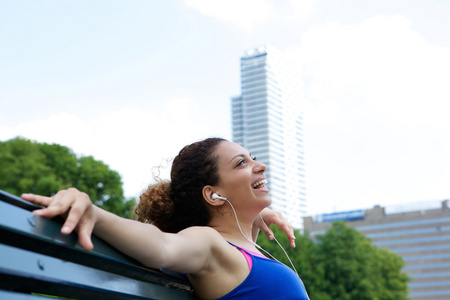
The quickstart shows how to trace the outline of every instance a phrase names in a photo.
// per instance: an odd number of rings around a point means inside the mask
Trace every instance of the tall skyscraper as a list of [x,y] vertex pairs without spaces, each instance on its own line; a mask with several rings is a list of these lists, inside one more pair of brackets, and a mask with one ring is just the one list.
[[300,71],[293,68],[293,63],[286,60],[282,53],[270,46],[264,46],[249,50],[241,58],[241,96],[232,97],[232,135],[233,141],[248,149],[256,158],[267,166],[266,176],[268,180],[268,186],[272,200],[272,208],[283,213],[295,228],[302,228],[302,218],[306,212],[306,200],[303,123],[302,100],[302,83]]

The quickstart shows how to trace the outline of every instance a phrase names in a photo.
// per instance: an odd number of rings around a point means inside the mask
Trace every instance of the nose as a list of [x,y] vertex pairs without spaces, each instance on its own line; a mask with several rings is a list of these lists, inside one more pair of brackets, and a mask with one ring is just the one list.
[[265,172],[267,168],[265,164],[261,162],[257,161],[254,161],[255,165],[254,163],[253,171],[256,173],[263,173]]

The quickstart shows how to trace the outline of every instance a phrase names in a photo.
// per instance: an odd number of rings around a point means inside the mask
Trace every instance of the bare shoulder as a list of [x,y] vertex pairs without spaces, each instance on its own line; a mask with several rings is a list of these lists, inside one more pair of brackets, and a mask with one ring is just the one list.
[[202,249],[203,255],[208,258],[208,263],[210,267],[216,263],[226,263],[228,267],[231,262],[236,259],[236,249],[230,245],[227,241],[218,231],[213,228],[206,226],[199,226],[197,227],[191,227],[179,232],[177,235],[179,235],[189,244],[193,244],[193,247],[196,248]]
[[217,268],[234,269],[236,265],[242,263],[241,257],[243,257],[235,247],[231,246],[223,236],[216,230],[210,227],[205,226],[203,227],[191,227],[179,232],[178,234],[196,245],[193,247],[200,247],[205,256],[207,264],[206,269],[214,269],[217,273]]
[[205,246],[209,246],[212,248],[221,247],[225,247],[229,246],[226,241],[219,232],[212,228],[207,226],[193,226],[180,231],[177,235],[194,240],[195,241],[204,243]]
[[216,235],[221,236],[219,232],[212,228],[208,226],[194,226],[181,230],[178,234],[196,235],[200,234],[201,235],[209,235],[213,236]]
[[229,257],[229,245],[219,232],[212,228],[206,227],[190,227],[181,231],[176,234],[165,234],[165,243],[164,258],[165,262],[163,266],[164,269],[190,274],[197,274],[206,272],[217,269],[217,263],[223,258]]
[[228,243],[224,237],[219,232],[212,228],[208,227],[191,227],[178,233],[188,237],[192,241],[197,241],[196,245],[203,242],[203,246],[206,247],[202,261],[201,267],[196,269],[192,272],[185,272],[188,274],[190,281],[200,298],[209,299],[216,299],[228,293],[245,280],[249,273],[248,263],[242,253]]

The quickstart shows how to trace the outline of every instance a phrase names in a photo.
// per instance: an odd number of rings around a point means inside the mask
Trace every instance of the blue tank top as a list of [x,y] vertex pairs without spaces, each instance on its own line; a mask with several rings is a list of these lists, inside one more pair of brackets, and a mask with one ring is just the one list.
[[306,290],[302,281],[290,268],[279,262],[270,259],[257,256],[246,250],[230,243],[230,244],[247,253],[251,256],[253,264],[250,272],[246,279],[238,286],[228,294],[218,299],[219,300],[236,299],[252,299],[286,299],[309,300]]

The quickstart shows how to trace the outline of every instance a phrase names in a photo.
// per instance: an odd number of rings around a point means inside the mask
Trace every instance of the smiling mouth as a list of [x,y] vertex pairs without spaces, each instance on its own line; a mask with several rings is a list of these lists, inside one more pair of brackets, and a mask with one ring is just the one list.
[[254,189],[260,189],[265,187],[265,183],[266,184],[268,183],[266,179],[261,179],[263,180],[258,181],[251,185],[253,186],[250,186]]

